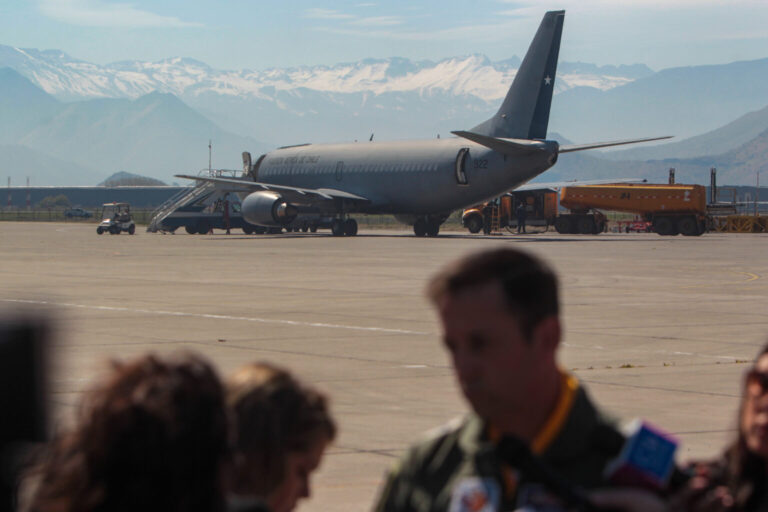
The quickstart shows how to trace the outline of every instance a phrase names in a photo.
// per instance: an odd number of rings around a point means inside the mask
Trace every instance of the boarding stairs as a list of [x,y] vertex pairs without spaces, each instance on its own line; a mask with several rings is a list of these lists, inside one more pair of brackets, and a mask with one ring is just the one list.
[[493,235],[501,235],[500,216],[500,207],[498,204],[494,204],[491,209],[491,213],[490,234]]
[[203,196],[210,193],[216,186],[210,182],[198,182],[197,186],[191,189],[185,189],[174,195],[162,204],[152,213],[152,217],[147,227],[147,232],[153,232],[163,231],[162,226],[162,222],[179,208],[183,206],[191,203]]

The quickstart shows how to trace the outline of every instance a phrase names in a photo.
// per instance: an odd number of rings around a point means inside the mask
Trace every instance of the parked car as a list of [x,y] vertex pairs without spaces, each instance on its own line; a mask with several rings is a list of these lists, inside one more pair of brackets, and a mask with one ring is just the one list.
[[66,218],[90,218],[94,215],[91,212],[82,208],[70,208],[63,213]]

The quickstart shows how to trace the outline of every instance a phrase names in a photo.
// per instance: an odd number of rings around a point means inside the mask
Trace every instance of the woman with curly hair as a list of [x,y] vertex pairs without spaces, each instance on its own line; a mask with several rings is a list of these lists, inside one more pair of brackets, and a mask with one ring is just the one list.
[[324,395],[293,377],[288,371],[267,363],[255,363],[239,369],[227,382],[227,405],[232,416],[234,445],[229,478],[230,500],[243,503],[259,499],[273,512],[288,512],[294,509],[299,499],[310,497],[310,474],[317,469],[327,446],[336,436],[336,427]]
[[32,497],[30,509],[35,512],[127,512],[148,511],[208,512],[224,510],[221,471],[227,448],[227,426],[222,385],[214,369],[202,357],[191,355],[174,358],[164,358],[148,355],[126,363],[113,363],[111,372],[84,400],[74,428],[54,440],[39,468],[38,485]]

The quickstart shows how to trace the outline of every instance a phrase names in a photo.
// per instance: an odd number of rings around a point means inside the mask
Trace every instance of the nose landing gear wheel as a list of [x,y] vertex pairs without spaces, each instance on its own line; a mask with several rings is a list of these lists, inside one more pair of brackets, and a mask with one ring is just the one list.
[[417,237],[421,237],[426,236],[427,232],[427,222],[423,219],[417,219],[415,222],[413,227],[414,233]]
[[331,231],[333,236],[343,236],[345,231],[345,227],[343,221],[339,219],[333,219],[331,227]]
[[344,236],[356,236],[358,229],[358,225],[355,219],[347,219],[344,223]]
[[433,220],[431,220],[426,222],[426,235],[430,237],[434,237],[438,236],[439,231],[440,227],[440,223]]

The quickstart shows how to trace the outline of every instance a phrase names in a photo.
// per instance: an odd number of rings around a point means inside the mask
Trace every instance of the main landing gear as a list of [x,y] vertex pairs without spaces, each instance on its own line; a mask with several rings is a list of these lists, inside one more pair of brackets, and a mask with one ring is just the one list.
[[430,237],[434,237],[438,236],[441,223],[439,219],[428,218],[418,218],[413,225],[414,234],[418,237],[422,237],[426,236]]
[[349,218],[345,219],[341,218],[337,218],[332,221],[331,230],[333,236],[353,236],[357,235],[358,229],[358,225],[355,219]]

